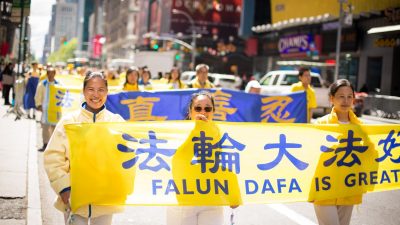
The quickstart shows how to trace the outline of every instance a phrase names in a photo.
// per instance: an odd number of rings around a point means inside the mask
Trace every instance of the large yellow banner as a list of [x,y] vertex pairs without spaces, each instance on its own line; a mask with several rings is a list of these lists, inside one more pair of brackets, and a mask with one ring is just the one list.
[[144,122],[73,124],[65,126],[71,149],[71,163],[72,211],[88,203],[98,205],[122,205],[126,204],[149,205],[234,205],[256,203],[311,201],[351,196],[368,192],[399,189],[400,163],[400,125],[327,125],[293,124],[238,123],[190,121],[166,121],[162,122]]
[[[283,21],[297,18],[312,17],[310,16],[317,17],[320,15],[329,14],[337,19],[339,12],[340,2],[336,0],[326,0],[322,1],[308,0],[302,0],[300,5],[298,0],[271,0],[271,8],[272,24]],[[354,15],[358,15],[361,13],[371,13],[387,9],[391,9],[399,7],[399,2],[391,0],[381,0],[377,1],[371,0],[347,0],[343,6],[345,12],[348,12],[348,4],[353,5],[352,12]]]

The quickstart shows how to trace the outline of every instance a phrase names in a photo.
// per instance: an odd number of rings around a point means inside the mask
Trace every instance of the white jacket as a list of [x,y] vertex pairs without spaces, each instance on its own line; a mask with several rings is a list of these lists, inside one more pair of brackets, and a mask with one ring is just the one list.
[[[106,122],[120,122],[125,120],[120,115],[114,114],[107,110],[105,108],[96,114],[84,109],[85,103],[81,106],[81,109],[62,118],[57,125],[44,153],[44,166],[53,189],[58,195],[63,190],[71,186],[70,183],[70,165],[69,156],[70,158],[69,146],[64,126],[65,124],[85,122],[83,123]],[[124,208],[116,206],[104,206],[88,205],[79,208],[73,213],[86,217],[98,217],[98,216],[121,212]],[[59,195],[54,207],[65,213],[66,207]]]

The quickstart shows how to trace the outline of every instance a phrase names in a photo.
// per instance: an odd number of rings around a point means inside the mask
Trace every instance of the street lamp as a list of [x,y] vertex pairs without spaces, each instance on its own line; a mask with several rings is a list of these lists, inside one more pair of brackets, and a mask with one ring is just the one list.
[[193,46],[188,43],[185,42],[173,37],[161,36],[159,36],[151,32],[150,33],[146,33],[141,37],[146,38],[148,38],[156,40],[172,41],[173,42],[181,45],[192,51],[193,51]]
[[189,21],[191,23],[192,29],[192,64],[193,69],[195,68],[195,64],[196,50],[196,35],[195,24],[193,18],[187,13],[183,11],[175,9],[172,9],[172,13],[175,14],[180,14],[186,17]]
[[[335,67],[334,80],[335,82],[338,78],[339,74],[340,56],[341,40],[342,27],[343,23],[343,22],[348,25],[351,25],[352,21],[352,15],[351,13],[352,9],[352,5],[346,3],[348,3],[348,0],[338,0],[339,4],[339,15],[337,32],[336,49],[336,60]],[[344,22],[344,18],[343,20],[344,13],[343,4],[347,4],[348,7],[349,7],[349,13]]]

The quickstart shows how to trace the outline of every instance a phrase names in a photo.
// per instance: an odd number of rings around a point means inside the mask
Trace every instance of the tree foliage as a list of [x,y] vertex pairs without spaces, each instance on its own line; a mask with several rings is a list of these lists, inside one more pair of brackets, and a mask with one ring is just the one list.
[[50,54],[48,58],[48,62],[54,63],[57,62],[67,62],[67,59],[75,57],[74,56],[74,51],[76,50],[77,46],[77,39],[75,38],[73,38],[65,44],[62,44],[59,49],[59,50],[54,52]]

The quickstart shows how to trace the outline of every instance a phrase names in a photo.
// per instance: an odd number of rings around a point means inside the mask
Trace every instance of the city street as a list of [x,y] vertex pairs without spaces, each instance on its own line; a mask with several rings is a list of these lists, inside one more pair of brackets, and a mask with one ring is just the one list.
[[[349,218],[350,207],[341,206],[354,203],[350,225],[400,225],[400,79],[400,0],[305,0],[301,1],[261,0],[28,0],[0,0],[0,225],[57,225],[83,223],[73,213],[96,218],[113,211],[106,207],[131,203],[143,205],[127,205],[122,213],[113,215],[112,225],[164,225],[178,222],[203,225],[213,222],[220,225],[221,211],[200,208],[177,210],[171,219],[170,205],[239,205],[236,209],[224,206],[224,225],[319,225],[339,225]],[[55,208],[54,203],[60,194],[64,202],[71,196],[73,212],[69,217]],[[51,137],[54,125],[66,121],[65,129]],[[44,160],[56,192],[52,189],[44,165]],[[77,113],[72,120],[62,120],[71,112]],[[315,211],[313,202],[333,207],[317,207]]]
[[[0,132],[1,137],[0,150],[1,157],[0,161],[0,225],[24,224],[26,219],[28,225],[35,224],[52,225],[63,224],[63,215],[52,206],[53,202],[56,196],[51,188],[43,167],[43,154],[35,150],[42,146],[40,124],[32,120],[23,119],[14,121],[15,115],[6,113],[7,108],[0,104],[0,119],[1,123]],[[244,225],[279,224],[286,225],[293,224],[312,225],[317,223],[312,204],[308,203],[289,203],[285,204],[245,205],[234,210],[234,221],[236,225]],[[400,190],[377,193],[371,193],[364,196],[362,204],[354,208],[351,225],[399,225],[400,219],[398,215],[400,211]],[[122,225],[133,224],[144,225],[148,224],[157,225],[165,224],[166,214],[166,207],[160,206],[128,206],[125,213],[116,215],[113,223]],[[379,118],[368,117],[368,119],[363,119],[365,123],[371,123],[382,124]],[[226,218],[230,217],[232,209],[226,209]],[[26,170],[32,167],[38,171]],[[40,204],[41,210],[36,209]]]

